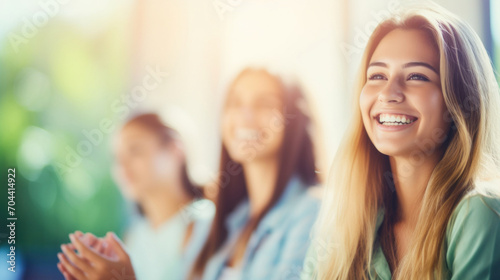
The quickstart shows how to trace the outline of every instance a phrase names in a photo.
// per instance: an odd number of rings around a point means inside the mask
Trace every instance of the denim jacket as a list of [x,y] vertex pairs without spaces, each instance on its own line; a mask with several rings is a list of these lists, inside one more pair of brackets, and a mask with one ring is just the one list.
[[[254,280],[263,279],[267,280],[282,279],[298,279],[307,250],[310,243],[310,231],[316,219],[320,205],[319,199],[312,196],[305,185],[298,177],[294,175],[287,185],[283,193],[276,203],[262,219],[250,238],[241,264],[240,279],[245,280],[249,279]],[[230,256],[239,235],[248,220],[250,207],[248,199],[246,199],[235,208],[226,221],[228,232],[228,238],[221,248],[208,262],[202,277],[203,280],[215,280],[219,278]]]

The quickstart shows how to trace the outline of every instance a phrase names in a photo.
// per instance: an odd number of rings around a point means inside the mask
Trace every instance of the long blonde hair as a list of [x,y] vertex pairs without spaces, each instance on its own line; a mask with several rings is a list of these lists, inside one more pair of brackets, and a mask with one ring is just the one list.
[[367,66],[375,49],[384,36],[394,29],[419,29],[429,33],[438,47],[440,58],[440,75],[443,97],[452,121],[452,127],[443,146],[444,154],[432,173],[425,192],[415,231],[407,255],[402,259],[393,275],[393,279],[430,279],[445,277],[450,273],[446,269],[443,242],[447,226],[453,211],[462,198],[471,190],[477,190],[486,195],[499,195],[497,190],[479,189],[477,182],[498,179],[499,163],[500,96],[498,86],[490,60],[479,38],[470,26],[443,8],[433,3],[427,3],[425,7],[415,6],[407,7],[400,13],[380,23],[371,36],[364,53],[357,81],[354,115],[351,119],[350,129],[346,134],[338,150],[332,167],[317,224],[316,237],[313,241],[313,250],[317,253],[315,275],[317,279],[368,279],[374,276],[370,270],[376,235],[376,218],[379,210],[389,211],[386,198],[389,191],[387,175],[391,174],[388,156],[378,152],[370,140],[363,125],[359,104],[359,96],[366,81]]

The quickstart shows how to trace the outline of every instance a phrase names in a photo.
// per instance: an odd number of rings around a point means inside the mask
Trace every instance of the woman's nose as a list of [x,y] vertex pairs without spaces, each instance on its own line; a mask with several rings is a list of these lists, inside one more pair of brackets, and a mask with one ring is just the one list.
[[243,106],[241,109],[241,115],[243,120],[246,121],[253,121],[254,117],[255,117],[255,113],[253,109],[249,106]]
[[396,78],[392,79],[389,79],[386,85],[380,91],[378,96],[378,100],[383,103],[399,103],[403,101],[404,101],[404,97],[403,88],[400,81]]

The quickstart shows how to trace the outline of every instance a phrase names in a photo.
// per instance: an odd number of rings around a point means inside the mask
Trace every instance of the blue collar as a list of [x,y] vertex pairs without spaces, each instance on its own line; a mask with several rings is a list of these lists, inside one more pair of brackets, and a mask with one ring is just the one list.
[[[264,231],[273,227],[277,224],[287,212],[288,209],[281,207],[283,204],[287,204],[288,201],[299,198],[306,189],[305,185],[297,175],[293,175],[288,183],[279,199],[263,218],[259,224],[256,232]],[[229,235],[231,235],[237,230],[242,228],[248,220],[249,217],[250,205],[248,197],[244,199],[228,217],[226,221],[226,225]]]

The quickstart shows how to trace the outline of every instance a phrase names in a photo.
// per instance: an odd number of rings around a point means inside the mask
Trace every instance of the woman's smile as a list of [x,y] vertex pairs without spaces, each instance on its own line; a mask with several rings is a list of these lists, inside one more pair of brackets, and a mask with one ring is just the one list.
[[376,123],[376,127],[381,130],[386,131],[399,131],[404,130],[411,127],[418,121],[417,117],[411,115],[398,113],[379,113],[373,118]]

